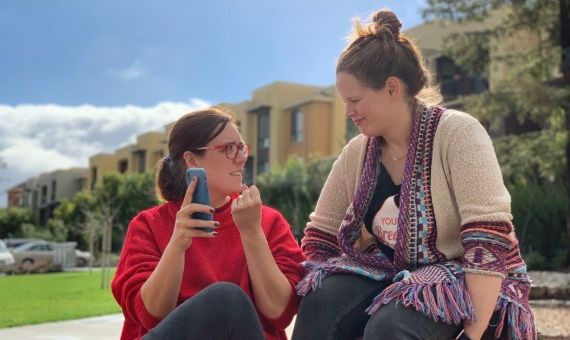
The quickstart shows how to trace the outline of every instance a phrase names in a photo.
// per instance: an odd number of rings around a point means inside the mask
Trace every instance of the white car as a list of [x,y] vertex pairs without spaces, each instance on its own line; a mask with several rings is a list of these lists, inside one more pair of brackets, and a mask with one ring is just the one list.
[[7,248],[2,240],[0,240],[0,273],[11,272],[13,271],[15,261],[13,256]]

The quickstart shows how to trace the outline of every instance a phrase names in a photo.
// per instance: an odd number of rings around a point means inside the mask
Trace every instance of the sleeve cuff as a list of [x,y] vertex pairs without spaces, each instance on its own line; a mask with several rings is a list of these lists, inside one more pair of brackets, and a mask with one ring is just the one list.
[[294,285],[291,288],[291,294],[289,299],[282,313],[278,317],[274,318],[269,318],[265,316],[262,312],[258,310],[260,316],[275,327],[276,329],[283,330],[290,324],[293,318],[297,311],[299,300],[299,298],[296,293]]
[[147,331],[155,327],[162,319],[152,316],[147,310],[142,299],[140,289],[136,296],[134,301],[134,305],[136,316],[140,323]]

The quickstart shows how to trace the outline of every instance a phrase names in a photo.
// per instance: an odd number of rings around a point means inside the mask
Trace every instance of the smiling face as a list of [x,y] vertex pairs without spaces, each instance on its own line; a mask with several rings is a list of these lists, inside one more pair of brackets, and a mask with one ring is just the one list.
[[395,117],[392,108],[392,101],[389,99],[387,86],[379,90],[364,86],[352,74],[344,72],[338,72],[336,79],[336,86],[340,96],[346,105],[346,114],[353,122],[357,126],[361,133],[368,137],[377,136],[384,136],[393,124]]
[[238,151],[236,159],[227,159],[225,150],[222,148],[215,149],[210,147],[233,142],[238,144],[243,141],[237,129],[234,124],[229,123],[225,127],[219,134],[205,146],[210,148],[201,156],[194,155],[187,163],[190,166],[204,168],[207,178],[209,193],[213,204],[224,201],[225,197],[234,193],[241,192],[241,187],[243,179],[243,171],[247,158],[243,151]]

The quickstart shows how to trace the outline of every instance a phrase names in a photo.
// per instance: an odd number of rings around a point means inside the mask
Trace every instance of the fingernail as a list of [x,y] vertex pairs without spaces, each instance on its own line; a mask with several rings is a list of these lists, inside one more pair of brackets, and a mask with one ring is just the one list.
[[213,213],[215,213],[215,209],[214,208],[210,208],[210,212]]
[[214,226],[219,227],[220,225],[220,223],[218,222],[214,222]]
[[218,236],[218,233],[214,231],[213,233],[212,231],[212,235],[215,237]]

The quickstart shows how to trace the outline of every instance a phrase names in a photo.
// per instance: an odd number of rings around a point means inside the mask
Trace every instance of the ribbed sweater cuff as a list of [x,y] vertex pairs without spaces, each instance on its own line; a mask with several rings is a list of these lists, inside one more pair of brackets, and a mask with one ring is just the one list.
[[147,310],[143,302],[140,289],[136,296],[134,301],[134,305],[136,316],[140,323],[147,331],[155,327],[161,320],[161,319],[155,317],[150,314]]
[[281,314],[277,317],[272,319],[267,317],[264,314],[263,316],[267,321],[273,325],[279,330],[284,330],[291,322],[293,318],[297,311],[299,300],[295,290],[295,286],[292,286],[291,294],[286,306]]

